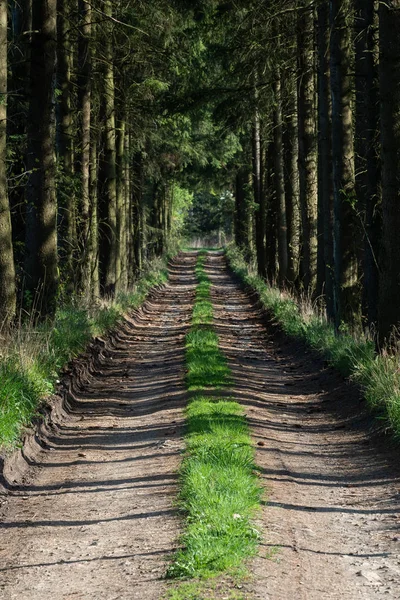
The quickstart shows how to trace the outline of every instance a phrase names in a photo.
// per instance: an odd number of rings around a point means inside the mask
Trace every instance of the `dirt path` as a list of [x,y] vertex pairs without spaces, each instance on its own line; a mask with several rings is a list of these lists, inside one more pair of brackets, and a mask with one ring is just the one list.
[[29,482],[24,486],[11,491],[5,518],[1,526],[0,553],[0,598],[22,600],[103,600],[124,599],[159,600],[165,587],[161,579],[166,567],[165,560],[176,544],[179,524],[173,506],[176,489],[176,474],[181,446],[180,433],[184,402],[184,337],[190,323],[195,284],[194,271],[195,257],[186,255],[172,268],[169,285],[152,296],[134,318],[127,320],[117,336],[113,348],[102,361],[102,365],[78,394],[72,413],[47,440],[47,449],[42,451],[28,473]]
[[[165,560],[176,544],[179,523],[173,507],[181,443],[182,409],[185,403],[184,374],[184,337],[190,323],[195,284],[193,255],[185,255],[171,270],[170,285],[153,296],[134,317],[126,321],[98,368],[78,391],[69,417],[60,422],[29,469],[25,486],[10,490],[0,538],[0,598],[6,600],[107,600],[128,599],[159,600],[164,591]],[[233,393],[245,406],[257,448],[257,461],[269,499],[258,520],[264,533],[260,555],[251,564],[253,576],[238,593],[247,599],[300,600],[400,598],[400,475],[395,453],[386,451],[355,391],[303,347],[267,330],[260,312],[229,275],[222,256],[209,255],[206,268],[211,280],[216,329],[234,375]]]
[[357,391],[336,375],[301,345],[287,342],[279,335],[268,334],[258,311],[229,275],[222,256],[208,257],[206,269],[210,278],[216,329],[234,375],[233,394],[244,404],[257,446],[257,462],[261,469],[262,481],[268,491],[269,502],[263,509],[259,523],[265,533],[260,555],[252,564],[253,581],[244,586],[245,593],[252,597],[275,600],[295,600],[400,598],[400,472],[398,466],[398,451],[387,452],[371,428],[371,421],[359,400]]

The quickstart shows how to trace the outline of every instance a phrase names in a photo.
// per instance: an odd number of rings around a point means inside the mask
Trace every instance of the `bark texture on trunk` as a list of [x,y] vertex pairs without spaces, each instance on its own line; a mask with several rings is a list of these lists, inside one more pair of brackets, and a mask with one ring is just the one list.
[[[30,94],[30,64],[32,21],[32,0],[13,0],[9,6],[9,12],[11,19],[8,29],[11,25],[11,42],[8,53],[8,67],[7,138],[8,153],[12,155],[12,173],[25,173],[27,165],[27,150],[26,145],[27,123],[27,110]],[[27,177],[25,176],[14,180],[8,191],[12,223],[15,261],[19,267],[23,261],[24,255],[25,225],[26,191]]]
[[379,241],[381,234],[380,204],[381,200],[379,158],[379,93],[378,70],[379,51],[378,24],[377,16],[378,2],[374,0],[357,0],[355,4],[356,60],[356,127],[355,131],[356,153],[356,187],[359,210],[363,217],[364,229],[363,233],[364,243],[363,269],[364,273],[363,300],[363,313],[369,326],[377,323],[378,315],[378,282],[379,278],[378,267]]
[[282,104],[282,96],[280,74],[278,74],[274,86],[275,105],[274,112],[274,141],[275,163],[275,183],[276,203],[278,214],[278,261],[279,269],[278,271],[279,283],[282,287],[287,282],[288,263],[287,217],[286,212],[286,206],[284,186],[284,168],[283,145]]
[[333,256],[333,191],[332,168],[331,133],[331,114],[330,91],[329,58],[329,12],[327,3],[322,3],[318,9],[318,162],[318,219],[319,223],[318,240],[318,251],[320,266],[318,270],[317,295],[324,295],[327,316],[330,320],[334,320],[333,291],[334,261]]
[[10,323],[15,316],[16,304],[15,272],[10,211],[9,207],[7,173],[6,163],[7,155],[7,137],[6,133],[7,123],[7,51],[8,47],[7,38],[7,0],[0,0],[0,329]]
[[284,176],[287,222],[288,266],[287,280],[293,287],[298,280],[299,272],[300,250],[300,210],[299,187],[298,150],[298,126],[297,103],[296,74],[293,69],[287,76],[286,107],[286,113],[283,136],[284,150]]
[[117,151],[116,155],[117,173],[116,187],[117,195],[117,240],[116,263],[116,287],[117,291],[125,291],[127,287],[126,258],[126,192],[125,169],[125,149],[126,127],[126,119],[123,109],[118,124],[116,146]]
[[236,172],[235,183],[235,203],[234,226],[234,230],[235,242],[242,251],[248,260],[250,257],[250,226],[249,203],[248,193],[249,173],[249,168],[242,167]]
[[80,124],[80,136],[79,163],[81,183],[81,209],[80,219],[81,223],[79,239],[80,251],[79,261],[80,265],[80,291],[88,300],[92,294],[92,276],[93,262],[91,245],[92,217],[93,213],[90,183],[91,153],[91,136],[92,84],[91,80],[92,76],[92,6],[80,0],[79,4],[80,22],[79,53],[79,75],[78,79],[79,89]]
[[299,14],[298,29],[298,57],[299,65],[298,82],[299,163],[300,187],[300,199],[302,226],[302,265],[303,285],[306,292],[311,294],[315,291],[317,272],[317,203],[318,199],[317,174],[317,142],[315,92],[314,20],[314,3],[304,2]]
[[75,127],[72,109],[73,89],[72,75],[74,58],[73,23],[77,16],[77,0],[58,0],[57,49],[57,86],[60,92],[57,104],[57,137],[58,167],[61,173],[60,184],[58,188],[58,200],[60,223],[59,235],[60,261],[68,288],[72,290],[76,281],[74,264],[76,256],[77,242],[77,217],[75,191],[74,144]]
[[255,218],[255,234],[258,273],[262,277],[266,277],[265,231],[265,197],[262,182],[262,160],[261,137],[261,129],[260,116],[257,109],[253,122],[252,135],[252,157],[253,173],[252,171],[254,201],[257,206],[257,210]]
[[55,312],[58,284],[57,243],[56,220],[56,203],[55,127],[54,92],[56,57],[57,15],[57,0],[36,0],[33,4],[33,21],[30,81],[31,94],[30,99],[28,129],[28,169],[30,173],[27,191],[27,209],[26,260],[25,264],[26,288],[32,295],[32,300],[39,313],[43,316]]
[[379,302],[379,334],[381,343],[388,341],[393,329],[399,327],[400,321],[400,234],[400,96],[400,0],[390,0],[379,5],[380,35],[380,103],[382,162],[382,196],[383,240]]
[[131,194],[130,189],[131,183],[131,179],[130,160],[129,162],[131,137],[128,124],[125,129],[124,142],[124,153],[122,169],[123,189],[124,196],[123,199],[123,228],[121,244],[121,262],[122,284],[123,289],[127,289],[129,284],[129,271],[131,267],[129,257],[130,257],[129,246],[132,231],[130,219],[131,212],[130,209],[130,202]]
[[[106,233],[108,245],[104,263],[104,293],[110,295],[115,295],[117,272],[117,196],[116,173],[116,134],[115,111],[115,97],[113,33],[112,26],[109,22],[105,42],[104,100],[105,104],[105,147],[104,151],[105,181],[104,191],[106,214]],[[104,11],[107,17],[112,17],[113,13],[111,0],[104,0]]]
[[277,274],[277,231],[278,227],[277,218],[277,208],[276,193],[274,183],[274,164],[275,160],[274,155],[275,151],[273,141],[271,141],[266,148],[265,161],[265,185],[266,195],[265,199],[266,203],[266,246],[265,250],[266,262],[266,270],[267,280],[272,284],[276,284]]
[[88,257],[88,262],[90,273],[90,296],[97,299],[100,295],[100,277],[99,264],[100,260],[99,253],[99,226],[98,203],[98,186],[99,164],[98,154],[99,138],[99,133],[96,129],[92,129],[91,133],[90,154],[90,161],[89,184],[90,196],[89,219],[90,223]]
[[140,152],[133,157],[132,166],[131,206],[131,217],[132,227],[131,234],[133,237],[133,242],[132,246],[133,254],[131,258],[130,282],[133,283],[138,275],[142,270],[145,257],[145,253],[144,222],[143,191],[144,171],[143,158]]
[[354,158],[352,99],[354,87],[354,80],[352,75],[353,61],[353,53],[351,39],[352,5],[350,0],[330,0],[330,20],[331,32],[330,55],[332,113],[333,196],[334,200],[334,299],[335,321],[337,329],[344,323],[353,324],[359,322],[360,308],[360,299],[358,281],[358,242],[359,222],[356,208]]

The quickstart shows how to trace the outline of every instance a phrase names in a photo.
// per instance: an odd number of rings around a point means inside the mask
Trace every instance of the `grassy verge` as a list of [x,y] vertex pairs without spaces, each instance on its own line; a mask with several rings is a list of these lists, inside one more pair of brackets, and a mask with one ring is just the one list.
[[164,262],[158,261],[153,264],[136,285],[132,292],[120,296],[112,302],[103,301],[97,305],[89,307],[76,305],[63,306],[58,310],[54,321],[36,326],[32,324],[24,325],[14,331],[9,338],[2,340],[0,355],[0,446],[5,449],[18,446],[23,428],[29,424],[43,401],[53,390],[61,369],[72,359],[84,351],[93,336],[98,336],[113,328],[128,310],[139,306],[145,298],[150,288],[167,280],[167,273]]
[[296,338],[300,338],[317,350],[335,367],[344,375],[352,378],[362,386],[367,401],[370,406],[392,431],[395,437],[400,438],[400,355],[376,354],[373,341],[361,335],[352,335],[346,332],[336,335],[333,326],[307,304],[302,305],[287,293],[270,286],[250,269],[237,249],[233,247],[228,247],[226,253],[231,268],[241,281],[257,291],[263,304],[274,316],[276,321],[285,333]]
[[[196,392],[189,404],[186,412],[187,420],[186,444],[187,452],[181,467],[181,482],[180,505],[186,515],[186,529],[181,539],[182,549],[178,551],[168,572],[169,577],[192,577],[203,578],[239,568],[243,559],[256,553],[258,533],[252,524],[251,519],[260,501],[260,488],[255,474],[254,454],[247,424],[241,406],[236,402],[219,398],[217,389],[226,386],[229,380],[229,370],[225,359],[218,346],[218,337],[211,328],[212,308],[210,297],[210,283],[204,271],[204,255],[200,254],[196,269],[198,284],[191,329],[186,338],[187,380],[188,390]],[[173,590],[173,598],[183,598],[179,591]]]

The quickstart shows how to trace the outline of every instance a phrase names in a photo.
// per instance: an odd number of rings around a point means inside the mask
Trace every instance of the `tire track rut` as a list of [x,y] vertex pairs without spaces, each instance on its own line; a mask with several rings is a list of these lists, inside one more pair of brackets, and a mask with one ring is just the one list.
[[47,449],[41,452],[27,474],[29,483],[12,489],[7,496],[8,507],[1,528],[0,557],[0,598],[24,600],[80,600],[125,599],[158,600],[165,589],[162,579],[166,569],[165,559],[173,551],[178,535],[179,521],[173,507],[182,442],[180,436],[185,402],[184,367],[184,337],[190,325],[196,280],[194,274],[195,256],[186,254],[171,266],[169,283],[150,297],[139,311],[126,319],[114,337],[111,350],[102,358],[101,366],[77,394],[70,416],[60,422],[46,441]]
[[212,284],[211,292],[214,309],[214,326],[233,374],[232,395],[244,405],[257,449],[256,460],[269,498],[258,521],[264,533],[260,554],[252,563],[253,579],[243,587],[249,597],[276,600],[366,599],[400,597],[400,475],[396,459],[398,451],[389,448],[376,432],[355,388],[344,381],[303,345],[289,341],[266,325],[264,315],[240,288],[228,271],[224,257],[216,254],[208,256],[206,270]]

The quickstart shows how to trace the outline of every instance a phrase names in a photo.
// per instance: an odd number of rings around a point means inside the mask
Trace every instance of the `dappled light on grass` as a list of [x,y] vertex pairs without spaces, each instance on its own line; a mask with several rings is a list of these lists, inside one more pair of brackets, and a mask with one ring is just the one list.
[[189,366],[187,377],[187,382],[189,390],[197,390],[210,387],[215,388],[219,388],[227,384],[229,373],[229,369],[223,356],[218,347],[218,337],[213,331],[206,329],[194,329],[188,335],[186,339],[187,345],[187,362]]

